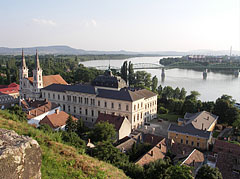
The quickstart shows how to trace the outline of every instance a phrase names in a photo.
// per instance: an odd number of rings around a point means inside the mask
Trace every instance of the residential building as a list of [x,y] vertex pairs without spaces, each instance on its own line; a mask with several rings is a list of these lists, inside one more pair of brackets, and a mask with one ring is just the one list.
[[201,168],[205,160],[205,157],[203,153],[196,149],[194,149],[188,156],[181,164],[181,165],[185,165],[191,167],[192,167],[192,171],[194,175],[195,176],[200,168]]
[[192,171],[194,176],[201,167],[204,162],[205,158],[203,153],[196,149],[188,145],[175,143],[173,139],[168,140],[170,139],[163,138],[163,139],[147,152],[136,161],[135,163],[141,166],[143,166],[150,163],[160,159],[164,159],[165,158],[168,151],[170,151],[173,155],[174,156],[173,160],[174,164],[178,164],[180,161],[181,165],[184,165],[192,167]]
[[215,140],[213,148],[213,157],[215,158],[215,162],[216,162],[213,166],[218,167],[221,173],[222,173],[223,179],[230,179],[228,178],[235,179],[240,179],[240,145],[231,143],[229,142],[219,140]]
[[35,63],[35,67],[33,71],[33,77],[29,77],[28,74],[28,70],[25,59],[23,51],[22,52],[22,63],[21,67],[19,71],[20,91],[20,99],[29,99],[27,98],[34,99],[39,99],[41,94],[40,91],[41,88],[45,87],[54,83],[59,84],[67,84],[65,80],[59,75],[53,75],[43,76],[42,74],[43,70],[41,69],[39,61],[38,52],[36,51]]
[[[67,114],[67,113],[63,111],[59,111],[59,109],[57,109],[56,108],[55,113],[46,115],[41,121],[40,119],[39,125],[45,124],[49,125],[52,129],[58,131],[56,130],[62,129],[60,130],[65,130],[66,122],[68,120],[69,116],[69,114]],[[72,116],[72,119],[75,121],[79,120],[78,119]]]
[[136,161],[135,163],[140,165],[143,166],[150,163],[151,162],[153,162],[159,159],[164,159],[165,156],[167,152],[167,145],[165,137],[164,139],[163,139],[150,150]]
[[157,117],[157,94],[145,89],[137,89],[129,88],[125,87],[125,82],[118,77],[115,78],[108,70],[104,75],[95,79],[91,85],[81,85],[83,84],[73,85],[53,84],[41,89],[42,98],[47,99],[52,102],[59,104],[63,110],[69,113],[78,118],[82,118],[86,125],[91,127],[96,121],[100,113],[112,114],[118,116],[124,116],[130,121],[131,125],[131,129],[136,129],[144,125],[144,123],[153,119]]
[[185,118],[179,118],[178,121],[178,125],[174,124],[170,124],[168,130],[168,138],[171,139],[179,143],[190,145],[194,147],[199,148],[204,150],[208,150],[210,144],[212,139],[212,132],[217,122],[218,116],[217,116],[205,111],[201,111],[203,112],[193,113],[186,113],[184,117]]
[[60,111],[60,106],[54,103],[50,102],[46,100],[41,100],[43,101],[37,100],[23,100],[21,104],[22,108],[23,106],[23,112],[24,110],[27,114],[27,116],[28,124],[35,125],[37,128],[39,125],[39,123],[45,116],[56,113],[56,109],[58,111]]
[[8,108],[18,103],[19,99],[19,85],[15,83],[12,83],[8,85],[0,85],[0,109],[3,109]]
[[116,115],[100,113],[98,116],[97,121],[96,119],[96,124],[102,122],[107,122],[113,125],[116,131],[116,139],[119,140],[125,137],[130,135],[131,131],[131,124],[128,119],[124,116],[116,116]]

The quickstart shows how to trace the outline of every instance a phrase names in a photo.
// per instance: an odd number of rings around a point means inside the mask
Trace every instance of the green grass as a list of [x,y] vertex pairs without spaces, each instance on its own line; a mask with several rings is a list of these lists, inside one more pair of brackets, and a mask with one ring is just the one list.
[[181,115],[171,114],[158,114],[158,118],[161,119],[168,120],[166,121],[173,122],[177,122],[178,118],[183,117]]
[[38,141],[41,148],[42,154],[42,163],[41,170],[43,179],[58,179],[91,178],[101,179],[106,178],[127,178],[123,171],[115,167],[110,164],[100,161],[85,154],[82,154],[75,148],[62,143],[60,133],[56,132],[52,133],[46,133],[31,126],[26,123],[28,122],[13,121],[16,117],[12,116],[6,111],[0,110],[0,128],[3,128],[16,131],[19,135],[25,135],[29,136]]

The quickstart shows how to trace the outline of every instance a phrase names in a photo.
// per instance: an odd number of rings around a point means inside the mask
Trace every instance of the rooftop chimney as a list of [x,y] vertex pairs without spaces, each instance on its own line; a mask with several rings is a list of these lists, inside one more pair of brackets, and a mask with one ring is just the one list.
[[59,114],[59,109],[56,109],[55,112],[57,114]]
[[28,115],[31,115],[31,111],[28,111]]
[[35,110],[35,116],[37,116],[37,110]]
[[161,142],[159,145],[159,149],[161,150]]
[[185,151],[183,149],[182,154],[185,155]]
[[153,150],[151,150],[150,155],[153,156]]

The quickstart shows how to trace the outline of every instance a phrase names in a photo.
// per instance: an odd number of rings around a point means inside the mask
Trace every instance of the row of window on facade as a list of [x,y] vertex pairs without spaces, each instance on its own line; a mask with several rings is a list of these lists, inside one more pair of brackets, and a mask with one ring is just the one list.
[[[145,104],[145,109],[147,109],[151,108],[151,107],[156,105],[157,103],[158,102],[154,101],[152,102],[151,102],[147,104]],[[143,102],[141,102],[141,108],[139,103],[134,105],[134,111],[139,110],[137,109],[143,108]]]
[[[190,143],[193,147],[195,144],[195,142],[194,141],[190,141],[188,140],[188,136],[185,137],[187,138],[184,143],[184,139],[181,138],[180,141],[183,145],[184,144],[190,145]],[[196,142],[197,147],[201,146],[200,145],[200,143],[198,142]],[[178,134],[176,134],[176,139],[178,136]],[[201,139],[197,138],[198,141]]]
[[[95,99],[91,98],[90,99],[86,97],[79,97],[75,96],[67,95],[67,101],[70,102],[78,103],[83,104],[95,106]],[[107,108],[108,108],[108,104],[107,101],[104,101],[104,107]],[[122,107],[121,103],[118,103],[118,110],[121,110],[122,108]],[[115,107],[114,102],[111,102],[111,108],[114,109]],[[99,106],[101,106],[101,102],[99,99],[97,102],[98,107]],[[53,98],[55,101],[56,97],[54,93],[52,96],[52,100]],[[129,111],[129,107],[126,103],[126,111]],[[59,98],[61,97],[58,93],[57,98],[58,100],[62,100]],[[63,95],[62,98],[63,101],[65,101],[65,95]],[[49,92],[48,94],[48,98],[51,99],[51,96]],[[43,97],[45,98],[46,97],[45,93],[43,93]]]
[[[85,110],[80,107],[79,110],[78,114],[80,115],[84,115],[85,114],[86,116],[92,116],[94,117],[95,115],[94,110],[90,110],[86,109]],[[66,109],[66,105],[64,104],[61,106],[63,107],[63,111],[65,111],[71,113],[71,107],[69,104]],[[77,114],[77,108],[75,105],[73,108],[73,113],[76,114]],[[115,115],[117,114],[113,112],[110,114]],[[89,111],[91,111],[90,115],[89,115]],[[100,112],[102,111],[98,111],[98,115]],[[105,110],[103,113],[107,113]],[[126,116],[127,118],[128,120],[128,116]]]
[[4,97],[0,97],[0,102],[7,102],[14,101],[18,100],[18,96],[2,96]]

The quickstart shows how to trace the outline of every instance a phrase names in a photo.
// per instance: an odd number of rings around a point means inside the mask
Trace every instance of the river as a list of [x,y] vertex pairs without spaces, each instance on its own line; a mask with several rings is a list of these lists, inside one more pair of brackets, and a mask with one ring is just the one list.
[[[178,87],[180,88],[184,87],[188,93],[193,90],[197,91],[201,94],[199,99],[203,101],[214,101],[223,94],[231,95],[237,102],[240,102],[240,77],[237,78],[233,76],[235,75],[216,73],[212,72],[208,72],[207,77],[204,81],[203,77],[203,73],[197,71],[185,69],[169,69],[165,71],[165,78],[163,82],[161,79],[161,69],[146,69],[144,70],[152,74],[152,76],[156,75],[158,79],[158,85],[167,86],[171,86],[174,88]],[[127,61],[131,61],[133,64],[140,63],[152,63],[159,64],[159,60],[165,57],[136,57],[127,59]],[[89,67],[104,66],[109,66],[109,60],[95,60],[93,61],[80,62],[85,66]],[[117,67],[121,67],[125,59],[121,60],[111,60],[110,62],[111,66]]]

